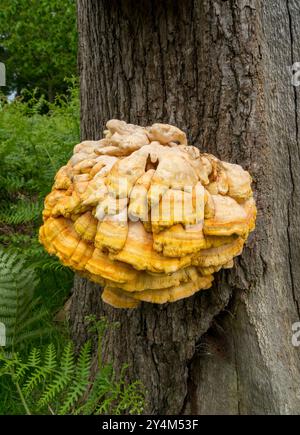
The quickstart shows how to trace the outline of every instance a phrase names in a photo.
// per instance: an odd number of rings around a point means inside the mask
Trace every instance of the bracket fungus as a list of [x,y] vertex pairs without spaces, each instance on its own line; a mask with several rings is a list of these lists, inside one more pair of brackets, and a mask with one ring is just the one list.
[[212,287],[213,273],[223,268],[233,267],[233,258],[241,253],[250,231],[255,227],[256,210],[249,173],[237,165],[223,162],[209,154],[201,154],[195,146],[188,146],[185,133],[174,126],[156,123],[149,127],[140,127],[117,120],[110,120],[104,133],[104,138],[98,141],[85,141],[75,146],[73,157],[57,173],[52,191],[46,198],[43,214],[44,223],[40,230],[40,240],[50,254],[56,254],[63,264],[104,287],[102,299],[116,308],[135,308],[143,301],[161,304],[178,300],[192,295],[200,290]]

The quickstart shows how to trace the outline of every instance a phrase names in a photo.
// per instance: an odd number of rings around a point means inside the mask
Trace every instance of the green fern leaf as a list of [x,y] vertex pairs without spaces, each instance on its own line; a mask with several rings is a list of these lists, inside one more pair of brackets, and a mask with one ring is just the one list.
[[38,408],[40,409],[49,404],[69,385],[74,375],[75,366],[73,345],[70,341],[64,349],[61,359],[59,369],[51,383],[47,385],[45,390],[38,402]]
[[39,366],[39,365],[41,362],[41,354],[39,349],[35,348],[33,348],[30,353],[28,359],[28,365],[31,365],[29,366],[34,367]]
[[32,370],[24,384],[22,389],[24,394],[27,395],[33,391],[42,381],[46,380],[48,376],[53,372],[56,366],[56,353],[53,345],[51,343],[46,350],[45,357],[43,363],[42,363],[40,350],[35,348],[30,352],[27,365]]
[[39,322],[47,316],[45,309],[39,308],[40,301],[34,298],[34,291],[38,283],[38,278],[34,270],[30,267],[26,266],[25,262],[18,254],[9,253],[0,247],[0,321],[6,326],[6,351],[15,350],[36,337],[44,334],[49,328],[42,327],[32,328]]
[[46,369],[47,369],[50,371],[54,371],[57,365],[57,357],[56,350],[53,343],[52,343],[47,346],[47,348],[45,354],[44,364]]
[[90,372],[91,366],[91,342],[85,343],[80,352],[77,364],[75,376],[67,394],[64,404],[60,408],[58,414],[63,415],[67,414],[76,404],[82,397],[86,391],[89,383]]

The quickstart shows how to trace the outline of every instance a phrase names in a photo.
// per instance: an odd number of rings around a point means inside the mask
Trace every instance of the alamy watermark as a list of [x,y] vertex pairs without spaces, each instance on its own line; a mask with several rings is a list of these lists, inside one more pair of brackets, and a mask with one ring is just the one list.
[[291,84],[296,87],[300,86],[300,62],[296,62],[290,67],[291,73]]
[[293,333],[292,338],[292,345],[295,347],[299,347],[300,345],[300,322],[295,322],[294,324],[293,322],[292,329]]
[[0,86],[6,86],[6,71],[5,64],[1,62],[0,63]]
[[0,347],[2,347],[6,346],[6,328],[4,324],[5,323],[0,322]]

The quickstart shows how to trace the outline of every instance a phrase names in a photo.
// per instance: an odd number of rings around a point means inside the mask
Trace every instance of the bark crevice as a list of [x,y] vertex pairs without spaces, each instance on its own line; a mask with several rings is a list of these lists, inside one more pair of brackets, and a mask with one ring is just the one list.
[[[295,182],[293,173],[292,156],[291,151],[288,145],[288,154],[290,171],[291,177],[292,189],[289,202],[288,209],[288,218],[287,233],[289,252],[289,264],[291,280],[291,286],[294,302],[296,306],[298,314],[300,320],[300,306],[296,291],[294,279],[293,263],[292,258],[291,236],[290,232],[292,227],[290,216],[293,211],[291,205],[293,202],[295,191]],[[291,14],[290,4],[289,0],[286,0],[287,13],[288,17],[289,27],[290,42],[291,54],[291,69],[295,62],[294,53],[294,43],[292,13]],[[299,156],[299,132],[298,109],[298,96],[297,91],[295,85],[293,89],[294,103],[295,129],[295,138]]]

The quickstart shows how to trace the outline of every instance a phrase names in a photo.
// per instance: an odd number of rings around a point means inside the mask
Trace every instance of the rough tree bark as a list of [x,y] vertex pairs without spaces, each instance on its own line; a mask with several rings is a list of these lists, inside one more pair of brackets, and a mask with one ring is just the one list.
[[300,58],[300,45],[295,44],[300,33],[298,0],[280,0],[200,0],[132,1],[78,0],[79,62],[81,81],[81,117],[82,139],[98,139],[108,118],[117,118],[144,125],[159,121],[175,124],[188,133],[190,143],[223,159],[239,163],[251,172],[259,211],[256,229],[233,270],[219,273],[213,288],[176,303],[157,306],[145,303],[137,310],[116,310],[100,302],[100,287],[76,277],[71,312],[73,336],[79,346],[88,336],[84,316],[92,312],[120,322],[120,328],[108,331],[104,340],[104,359],[112,359],[117,369],[126,361],[130,364],[129,379],[140,378],[148,391],[146,413],[187,414],[291,414],[300,412],[300,353],[291,343],[292,323],[299,320],[300,244],[299,220],[300,180],[299,131],[298,127],[299,107],[297,88],[292,86],[289,67]]

